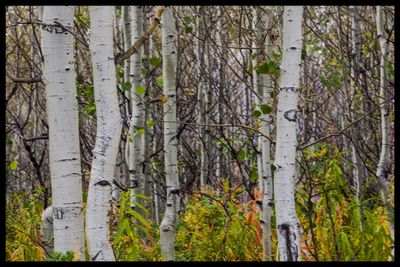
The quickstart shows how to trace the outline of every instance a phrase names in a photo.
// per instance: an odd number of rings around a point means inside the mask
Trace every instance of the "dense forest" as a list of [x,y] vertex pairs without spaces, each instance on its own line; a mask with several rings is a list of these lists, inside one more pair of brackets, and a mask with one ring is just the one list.
[[394,6],[6,6],[5,30],[6,186],[6,261],[393,261],[394,254]]

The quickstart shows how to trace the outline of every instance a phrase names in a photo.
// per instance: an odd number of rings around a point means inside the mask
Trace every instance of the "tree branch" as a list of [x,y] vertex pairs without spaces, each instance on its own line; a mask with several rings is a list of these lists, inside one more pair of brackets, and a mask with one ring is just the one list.
[[145,41],[149,39],[149,38],[154,31],[156,27],[160,24],[161,18],[162,13],[164,12],[165,6],[160,6],[156,11],[155,17],[154,17],[152,22],[149,26],[148,28],[128,50],[122,54],[117,54],[115,58],[115,64],[120,64],[134,54],[138,52],[139,48],[143,45]]
[[15,77],[7,71],[6,74],[7,77],[11,79],[14,83],[33,83],[42,82],[42,79],[39,77],[29,78],[25,78]]

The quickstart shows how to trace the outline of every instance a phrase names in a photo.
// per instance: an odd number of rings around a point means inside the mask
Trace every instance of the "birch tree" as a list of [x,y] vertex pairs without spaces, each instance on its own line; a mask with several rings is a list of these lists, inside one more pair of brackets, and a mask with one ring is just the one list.
[[[389,221],[389,227],[391,236],[394,241],[394,227],[393,223],[394,217],[394,208],[392,204],[392,198],[387,179],[389,164],[390,150],[389,135],[390,131],[389,126],[389,113],[388,104],[386,100],[387,80],[386,68],[387,62],[387,41],[384,34],[384,13],[381,6],[377,6],[376,18],[378,39],[380,47],[380,82],[379,101],[381,117],[381,133],[382,137],[380,155],[376,173],[381,197],[388,213]],[[394,247],[392,251],[394,253]]]
[[82,259],[84,250],[84,225],[82,209],[82,178],[79,139],[78,107],[76,97],[75,75],[74,61],[75,57],[74,52],[73,37],[66,29],[73,30],[74,7],[45,6],[43,12],[42,43],[42,49],[44,60],[44,76],[46,87],[46,97],[49,131],[49,156],[52,196],[54,239],[54,248],[56,252],[78,251]]
[[175,233],[178,217],[178,212],[180,200],[179,191],[179,182],[177,164],[176,114],[176,67],[177,53],[176,49],[177,33],[172,7],[168,5],[162,15],[161,25],[162,29],[163,87],[163,93],[166,99],[163,105],[164,116],[163,120],[164,124],[164,158],[166,181],[166,192],[167,196],[166,205],[166,209],[160,225],[160,237],[161,251],[163,259],[167,261],[171,261],[175,260],[174,247]]
[[296,137],[297,119],[297,106],[300,77],[301,51],[302,49],[302,24],[303,6],[285,6],[283,17],[283,29],[282,34],[283,38],[282,51],[283,55],[282,59],[281,70],[280,92],[278,97],[277,114],[277,129],[275,162],[274,191],[278,240],[281,261],[300,261],[300,241],[298,220],[295,208],[295,184],[296,162],[296,151],[297,141]]
[[118,150],[122,126],[122,122],[118,104],[118,99],[116,87],[116,76],[113,49],[113,6],[90,6],[91,36],[90,46],[93,69],[93,78],[97,120],[96,140],[93,152],[93,157],[89,187],[88,192],[86,226],[87,242],[90,257],[92,261],[114,261],[115,257],[109,240],[110,236],[109,229],[109,216],[111,209],[111,187]]
[[197,94],[198,114],[197,123],[199,124],[198,128],[198,132],[200,143],[200,152],[201,156],[200,163],[200,187],[204,187],[206,184],[208,168],[206,145],[206,142],[202,140],[205,136],[206,131],[204,126],[206,118],[205,119],[206,101],[206,92],[205,69],[205,58],[204,60],[205,49],[204,18],[205,14],[203,6],[198,6],[197,8],[199,15],[197,18],[197,30],[198,34],[196,38],[196,50],[195,50],[197,62],[197,75],[198,79],[197,90]]
[[[141,59],[143,52],[143,47],[140,47],[138,52],[132,55],[130,69],[130,78],[132,83],[131,96],[131,116],[129,128],[129,165],[130,179],[133,196],[132,199],[132,207],[136,201],[136,203],[140,202],[136,194],[143,194],[144,188],[144,175],[143,171],[144,157],[143,149],[144,143],[144,133],[142,132],[144,129],[144,113],[145,109],[144,104],[144,87],[140,86],[141,82],[140,67],[141,69]],[[132,16],[132,38],[131,43],[135,43],[142,34],[143,28],[142,9],[138,6],[131,6]]]
[[[353,78],[351,81],[351,88],[353,96],[353,99],[351,103],[351,119],[355,121],[358,117],[356,110],[357,106],[354,100],[358,91],[357,88],[359,84],[360,76],[361,51],[360,20],[360,9],[356,6],[351,6],[352,14],[352,54],[354,55],[354,59],[352,61],[352,66],[351,71]],[[360,146],[360,141],[361,137],[359,132],[354,129],[352,131],[353,141],[351,144],[351,160],[355,165],[353,168],[353,183],[355,190],[355,200],[358,205],[358,214],[362,219],[362,213],[360,205],[359,205],[362,192],[362,188],[364,177],[361,164],[361,159],[359,154],[356,148]],[[360,231],[363,228],[361,218],[360,222]]]
[[[261,215],[260,221],[263,229],[263,239],[262,243],[263,247],[263,260],[267,261],[271,260],[271,225],[272,203],[272,196],[273,192],[272,187],[272,176],[270,164],[270,141],[266,137],[259,135],[258,140],[257,166],[258,170],[258,182],[260,190],[262,194]],[[267,6],[267,19],[264,25],[262,25],[261,9],[257,7],[254,7],[253,12],[253,26],[255,33],[255,40],[253,43],[253,47],[255,55],[253,59],[253,86],[257,94],[256,98],[256,104],[262,109],[262,105],[268,107],[270,101],[271,85],[271,78],[267,75],[258,74],[255,66],[260,62],[264,44],[262,42],[263,32],[262,27],[270,28],[270,14],[271,10]],[[268,137],[270,136],[270,118],[268,112],[262,112],[260,119],[260,133]],[[269,36],[265,36],[265,41],[265,54],[270,55],[271,53],[271,42]]]

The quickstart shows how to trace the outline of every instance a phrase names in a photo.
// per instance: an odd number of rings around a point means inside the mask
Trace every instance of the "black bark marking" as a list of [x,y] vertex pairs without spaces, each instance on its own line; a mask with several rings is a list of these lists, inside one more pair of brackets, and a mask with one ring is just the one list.
[[55,208],[55,218],[61,220],[63,217],[64,212],[61,210],[63,209]]
[[180,193],[180,189],[173,189],[175,190],[171,190],[168,196],[171,194],[174,194],[179,195]]
[[77,158],[71,158],[69,159],[61,159],[60,162],[65,161],[70,161],[77,160]]
[[290,230],[290,225],[286,224],[282,224],[278,226],[279,233],[284,237],[286,242],[287,256],[287,261],[297,261],[298,256],[297,253],[297,245],[293,242],[292,241],[296,240],[296,234]]
[[110,182],[106,181],[107,180],[102,180],[94,184],[94,186],[98,185],[105,186],[111,186]]
[[297,110],[295,109],[291,109],[293,110],[289,110],[285,112],[284,113],[284,117],[289,121],[296,122],[297,118]]
[[258,200],[256,200],[256,204],[260,205],[261,207],[262,205],[262,201]]
[[131,183],[131,188],[138,188],[139,186],[139,181],[137,180],[132,180]]
[[297,87],[282,87],[281,90],[282,92],[284,90],[289,91],[289,90],[293,92],[296,92],[300,89]]

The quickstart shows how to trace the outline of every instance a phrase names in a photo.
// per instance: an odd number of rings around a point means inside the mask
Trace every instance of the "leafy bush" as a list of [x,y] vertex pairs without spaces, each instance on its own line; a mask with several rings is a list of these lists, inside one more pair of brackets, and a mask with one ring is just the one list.
[[255,222],[250,216],[257,216],[250,211],[245,215],[243,211],[243,207],[239,204],[238,195],[229,196],[229,200],[215,197],[216,193],[209,189],[206,195],[199,193],[192,196],[186,206],[186,211],[181,217],[178,226],[175,245],[176,256],[177,260],[186,261],[256,261],[262,259],[262,246],[257,234]]
[[317,185],[310,189],[306,183],[298,190],[297,199],[297,212],[304,231],[302,249],[304,260],[335,261],[387,261],[390,255],[393,243],[387,224],[387,216],[383,207],[377,205],[367,206],[366,202],[380,203],[376,200],[371,202],[371,197],[365,196],[357,203],[350,190],[349,182],[345,178],[344,172],[341,166],[345,166],[345,160],[342,153],[335,147],[330,147],[323,145],[318,147],[313,151],[305,151],[305,155],[309,162],[310,171],[313,175],[307,178],[310,184]]
[[[131,196],[129,191],[123,193],[121,196],[119,206],[114,206],[117,216],[111,230],[113,238],[113,246],[117,261],[156,261],[160,260],[160,249],[157,243],[157,240],[159,235],[157,226],[148,219],[150,217],[150,213],[144,206],[139,203],[134,203],[135,207],[134,209],[130,206]],[[149,199],[142,195],[136,195],[136,196],[145,200],[145,201]]]
[[40,191],[38,190],[34,192],[22,192],[13,194],[6,199],[6,261],[44,261],[46,257],[46,254],[40,242],[40,228],[41,220],[40,216],[43,209],[42,201],[39,200]]

